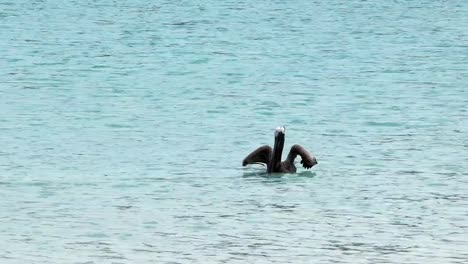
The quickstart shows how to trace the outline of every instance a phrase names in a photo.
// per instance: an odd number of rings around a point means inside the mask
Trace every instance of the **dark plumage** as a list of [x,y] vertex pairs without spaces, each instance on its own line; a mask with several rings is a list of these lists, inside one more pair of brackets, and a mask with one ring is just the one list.
[[301,163],[305,169],[309,169],[317,164],[316,158],[310,154],[301,146],[296,144],[292,146],[290,151],[285,161],[281,161],[281,158],[285,140],[285,127],[278,127],[275,132],[275,141],[273,150],[270,146],[266,145],[260,147],[248,155],[243,161],[242,165],[245,166],[249,164],[259,163],[263,163],[267,165],[267,173],[274,173],[278,172],[285,173],[296,173],[296,168],[294,164],[294,160],[298,155],[301,156]]

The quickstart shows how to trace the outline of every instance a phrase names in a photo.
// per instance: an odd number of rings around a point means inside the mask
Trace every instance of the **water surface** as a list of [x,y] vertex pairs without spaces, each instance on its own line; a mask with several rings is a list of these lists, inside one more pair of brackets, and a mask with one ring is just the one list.
[[[2,263],[465,263],[468,259],[468,179],[468,71],[468,4],[464,1],[266,1],[260,3],[237,1],[20,1],[0,1],[0,205],[0,258]],[[242,158],[258,146],[273,143],[273,128],[279,125],[287,126],[285,150],[297,142],[315,154],[320,164],[309,171],[300,168],[297,174],[266,177],[261,166],[241,167]]]

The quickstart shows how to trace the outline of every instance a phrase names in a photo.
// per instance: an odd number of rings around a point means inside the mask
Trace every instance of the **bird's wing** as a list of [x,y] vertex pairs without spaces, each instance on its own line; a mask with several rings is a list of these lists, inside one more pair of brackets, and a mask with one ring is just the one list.
[[246,166],[248,164],[259,163],[263,163],[268,164],[269,161],[271,156],[272,150],[271,146],[265,145],[258,148],[247,156],[248,157],[245,157],[242,163],[243,166]]
[[303,164],[303,167],[308,169],[312,167],[317,164],[316,158],[308,152],[301,146],[296,144],[292,146],[287,158],[287,161],[293,164],[295,159],[297,155],[301,156],[301,164]]

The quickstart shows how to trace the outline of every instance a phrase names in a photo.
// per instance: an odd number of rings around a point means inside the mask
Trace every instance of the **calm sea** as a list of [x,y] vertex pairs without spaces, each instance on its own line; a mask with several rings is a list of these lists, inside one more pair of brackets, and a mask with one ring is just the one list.
[[[112,1],[0,0],[0,263],[329,263],[468,263],[468,1],[309,1],[305,0],[229,1]],[[267,176],[262,166],[241,167],[242,158],[260,145],[273,143],[275,126],[286,125],[286,150],[297,142],[316,155],[319,165],[310,170],[300,168],[296,174]]]

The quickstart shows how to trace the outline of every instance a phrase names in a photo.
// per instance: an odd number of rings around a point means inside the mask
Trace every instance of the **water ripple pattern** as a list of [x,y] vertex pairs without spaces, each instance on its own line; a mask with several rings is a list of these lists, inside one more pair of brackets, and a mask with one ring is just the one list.
[[[344,263],[468,263],[468,1],[366,1],[232,1],[112,1],[0,0],[0,263]],[[320,164],[309,171],[300,168],[297,175],[266,176],[261,166],[240,167],[243,157],[261,144],[273,144],[273,128],[280,125],[287,126],[286,150],[296,142],[315,153]]]

